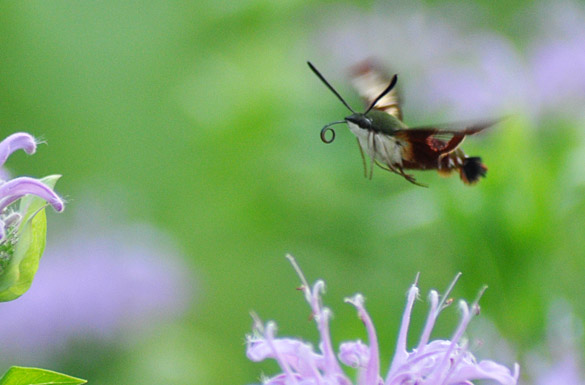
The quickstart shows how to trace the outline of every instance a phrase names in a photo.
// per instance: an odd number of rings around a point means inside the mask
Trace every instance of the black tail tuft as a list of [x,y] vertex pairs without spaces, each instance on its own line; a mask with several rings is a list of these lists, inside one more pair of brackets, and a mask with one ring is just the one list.
[[464,159],[463,164],[460,170],[460,176],[464,183],[469,184],[473,184],[479,181],[480,177],[485,177],[487,173],[487,167],[481,163],[481,157],[470,157]]

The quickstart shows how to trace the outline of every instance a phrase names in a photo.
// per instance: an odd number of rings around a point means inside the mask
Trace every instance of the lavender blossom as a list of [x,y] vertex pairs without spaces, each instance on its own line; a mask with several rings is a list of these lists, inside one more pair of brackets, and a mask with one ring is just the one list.
[[467,344],[462,337],[470,321],[479,311],[477,300],[469,307],[465,301],[459,301],[459,308],[462,314],[460,322],[450,340],[430,340],[430,335],[439,313],[452,302],[447,299],[459,276],[457,276],[442,297],[433,289],[429,294],[431,306],[418,346],[411,351],[407,351],[407,337],[412,308],[419,292],[416,280],[409,290],[406,309],[403,315],[394,357],[385,378],[381,378],[377,336],[373,323],[364,306],[364,297],[359,294],[345,300],[357,309],[359,317],[364,324],[368,335],[369,345],[359,340],[341,343],[336,359],[329,332],[330,310],[320,304],[325,285],[323,281],[317,281],[311,289],[292,256],[288,256],[303,284],[302,289],[309,304],[321,338],[318,352],[309,344],[300,340],[288,338],[276,338],[276,325],[273,321],[263,325],[256,318],[254,332],[247,337],[247,357],[253,361],[261,361],[268,358],[275,359],[282,369],[282,373],[264,380],[264,385],[349,385],[353,383],[341,368],[340,362],[357,370],[357,385],[404,385],[408,384],[427,385],[471,384],[470,381],[488,379],[503,385],[513,385],[517,383],[520,368],[516,364],[513,371],[488,359],[477,363],[474,357],[467,349]]
[[17,301],[0,305],[0,339],[4,353],[21,363],[30,364],[53,364],[60,352],[73,342],[82,340],[100,344],[118,343],[130,344],[145,332],[151,332],[161,325],[177,320],[190,306],[196,286],[196,280],[172,241],[150,225],[136,224],[120,225],[110,219],[116,216],[115,210],[102,207],[91,208],[92,204],[87,199],[79,198],[85,201],[85,210],[76,210],[76,217],[71,226],[53,232],[49,237],[49,245],[43,259],[43,267],[39,271],[30,290]]
[[585,73],[583,69],[585,65],[585,8],[582,3],[565,0],[551,3],[547,2],[538,2],[526,23],[531,26],[539,26],[538,30],[530,32],[536,37],[530,46],[528,56],[531,67],[531,83],[536,85],[535,106],[542,111],[571,115],[581,119],[585,118],[582,106],[585,101]]
[[[0,177],[0,246],[8,241],[6,237],[7,232],[12,234],[20,222],[24,213],[8,209],[10,206],[24,196],[28,194],[36,195],[49,203],[56,211],[61,212],[64,208],[64,202],[53,190],[53,189],[36,179],[28,177],[21,177],[10,180],[4,180],[5,174]],[[35,154],[37,143],[33,137],[26,133],[16,133],[9,136],[0,143],[0,168],[3,166],[9,156],[14,152],[21,149],[28,154]]]
[[[60,176],[56,175],[49,176],[39,180],[28,177],[21,177],[10,180],[6,172],[1,172],[0,179],[0,302],[10,301],[19,297],[29,289],[38,268],[39,262],[44,250],[46,239],[46,219],[44,208],[49,203],[58,213],[64,209],[63,200],[53,191],[53,187]],[[0,170],[11,153],[20,149],[29,154],[35,153],[37,143],[31,135],[24,133],[15,133],[0,142]]]

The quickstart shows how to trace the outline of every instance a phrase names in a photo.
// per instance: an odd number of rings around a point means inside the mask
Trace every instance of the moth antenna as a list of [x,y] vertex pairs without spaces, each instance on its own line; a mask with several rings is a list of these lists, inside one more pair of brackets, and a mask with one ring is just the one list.
[[390,83],[386,89],[373,101],[364,114],[364,115],[368,113],[375,106],[378,101],[382,98],[394,88],[397,82],[397,75],[394,75],[390,82]]
[[307,63],[311,69],[320,79],[337,97],[351,112],[355,114],[355,112],[341,96],[329,83],[323,76],[313,65],[309,60]]
[[[332,125],[346,123],[345,121],[337,121],[326,125],[322,128],[320,136],[323,142],[328,144],[333,142],[335,138],[335,133],[334,129],[331,128]],[[330,139],[329,140],[326,138],[326,134],[329,130],[330,131],[332,135]]]

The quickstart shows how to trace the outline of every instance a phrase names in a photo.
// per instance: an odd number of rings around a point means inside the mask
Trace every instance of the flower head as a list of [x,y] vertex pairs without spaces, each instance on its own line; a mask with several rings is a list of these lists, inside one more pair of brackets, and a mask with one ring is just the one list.
[[357,309],[358,316],[365,325],[369,341],[368,345],[359,340],[341,343],[337,357],[333,349],[329,331],[330,310],[321,305],[321,295],[325,286],[324,281],[317,281],[311,289],[293,258],[288,256],[303,282],[302,289],[309,304],[321,338],[317,353],[311,345],[299,340],[287,338],[276,338],[276,325],[273,321],[263,325],[256,318],[254,334],[247,337],[247,357],[253,361],[261,361],[268,358],[275,359],[282,369],[282,373],[264,381],[265,385],[349,385],[353,383],[341,368],[340,362],[357,370],[357,385],[430,385],[469,384],[474,380],[491,380],[503,385],[513,385],[517,383],[519,368],[516,364],[513,372],[504,366],[489,360],[477,362],[474,356],[468,350],[463,334],[472,318],[480,311],[476,300],[470,307],[465,301],[459,301],[459,308],[462,314],[460,322],[450,340],[430,340],[431,332],[439,313],[452,302],[446,299],[458,279],[459,274],[442,297],[434,289],[429,293],[430,309],[419,343],[412,351],[407,351],[407,337],[412,308],[419,292],[416,280],[409,290],[406,309],[403,315],[395,353],[385,378],[381,378],[377,337],[373,323],[364,306],[364,297],[359,294],[345,300]]
[[[12,226],[17,225],[19,221],[22,217],[21,213],[8,210],[9,206],[27,194],[32,194],[41,198],[50,204],[58,212],[63,211],[64,207],[64,202],[49,186],[36,179],[28,177],[21,177],[10,180],[4,180],[5,175],[0,175],[0,242],[5,241],[6,231]],[[9,136],[0,142],[0,167],[2,167],[10,155],[14,152],[21,149],[28,154],[34,154],[36,150],[36,141],[32,136],[26,133],[16,133]]]
[[[39,260],[44,250],[46,234],[46,223],[44,208],[48,202],[58,213],[64,209],[64,201],[54,192],[52,187],[60,176],[50,176],[40,180],[28,177],[9,178],[6,173],[0,173],[0,301],[7,301],[15,299],[28,290],[36,272]],[[15,133],[0,142],[0,169],[11,154],[20,149],[32,155],[36,150],[36,141],[31,135],[24,133]]]

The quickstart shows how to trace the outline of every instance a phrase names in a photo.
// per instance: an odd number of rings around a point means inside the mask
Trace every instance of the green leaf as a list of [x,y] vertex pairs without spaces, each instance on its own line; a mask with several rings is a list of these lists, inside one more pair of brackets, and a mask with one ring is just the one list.
[[[0,302],[4,302],[13,300],[19,297],[29,289],[38,268],[39,262],[44,250],[46,241],[46,217],[44,207],[48,204],[42,199],[33,195],[27,195],[20,200],[19,212],[22,214],[22,220],[20,226],[14,236],[16,240],[13,256],[8,256],[9,260],[3,272],[0,273]],[[51,175],[40,180],[52,188],[60,177],[60,175]]]
[[8,370],[0,380],[0,385],[28,385],[63,384],[84,384],[88,381],[45,369],[23,367],[13,366]]

